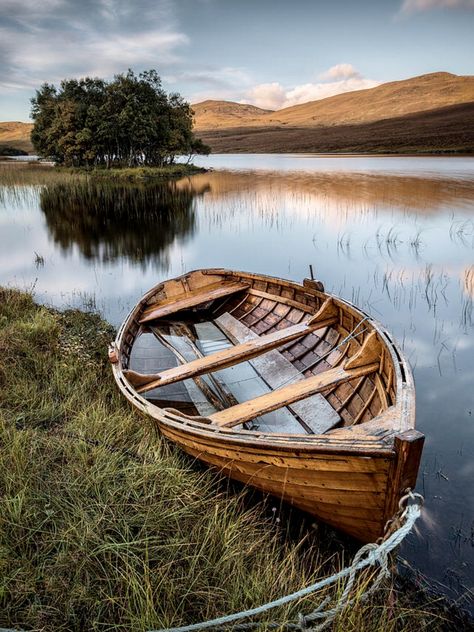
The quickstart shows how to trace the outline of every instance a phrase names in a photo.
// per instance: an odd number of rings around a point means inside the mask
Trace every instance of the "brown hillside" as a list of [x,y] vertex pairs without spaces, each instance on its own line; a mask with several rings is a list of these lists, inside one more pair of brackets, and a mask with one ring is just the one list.
[[208,129],[253,124],[259,124],[261,117],[266,114],[272,113],[272,110],[266,110],[247,104],[241,104],[227,101],[208,100],[192,105],[195,117],[195,129]]
[[33,148],[31,143],[30,136],[33,125],[30,123],[26,123],[15,121],[13,122],[0,122],[0,145],[5,146],[9,146],[26,151],[32,152]]
[[350,124],[335,126],[305,127],[272,127],[268,126],[232,128],[216,130],[200,131],[200,137],[217,153],[286,153],[293,152],[338,153],[410,153],[425,152],[430,153],[447,152],[474,153],[474,102],[362,124]]
[[[217,128],[279,126],[283,125],[288,127],[344,125],[358,123],[367,123],[445,107],[452,105],[474,101],[474,76],[459,76],[448,73],[440,72],[425,75],[405,80],[387,83],[374,88],[346,93],[273,112],[264,112],[260,114],[254,111],[246,115],[242,105],[229,102],[206,102],[205,116],[201,116],[200,103],[193,106],[196,113],[196,130],[209,130]],[[234,115],[226,115],[227,110],[230,114],[237,110],[240,114],[239,123]],[[214,114],[213,103],[219,104]]]

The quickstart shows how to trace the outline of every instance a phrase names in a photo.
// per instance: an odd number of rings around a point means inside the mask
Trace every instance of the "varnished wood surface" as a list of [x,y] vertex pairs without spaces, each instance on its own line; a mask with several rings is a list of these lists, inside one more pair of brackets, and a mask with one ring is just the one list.
[[329,387],[365,375],[375,372],[378,368],[378,363],[347,370],[340,367],[335,368],[298,382],[291,384],[259,397],[215,413],[210,416],[211,421],[220,426],[228,427],[251,420],[258,416],[300,400],[311,395],[322,392]]
[[356,456],[305,455],[272,449],[256,455],[244,448],[234,451],[230,445],[222,445],[220,441],[211,443],[182,431],[162,426],[162,432],[170,439],[182,447],[186,452],[238,480],[280,497],[293,505],[309,512],[335,527],[363,541],[371,541],[381,534],[386,521],[384,512],[385,496],[391,459],[386,455],[382,457],[363,458]]
[[[383,328],[353,305],[324,293],[318,284],[302,284],[256,274],[217,269],[192,272],[157,285],[136,306],[120,329],[116,342],[118,363],[112,366],[119,388],[134,405],[155,419],[162,433],[188,453],[236,479],[279,497],[363,541],[368,541],[380,536],[406,487],[415,485],[423,436],[406,434],[414,431],[414,392],[411,371],[402,354]],[[180,415],[147,402],[124,378],[134,341],[141,330],[141,317],[167,302],[171,305],[185,294],[200,293],[212,284],[241,284],[249,287],[209,302],[209,318],[213,319],[227,312],[260,337],[306,322],[325,305],[331,305],[338,320],[335,324],[286,343],[278,351],[304,378],[325,383],[324,398],[341,417],[342,426],[320,435],[273,434],[223,427]],[[328,371],[345,372],[359,370],[363,371],[339,382],[327,382]],[[376,356],[371,373],[364,374],[364,365]],[[214,414],[231,414],[232,406]]]
[[167,316],[182,310],[191,308],[216,299],[245,290],[249,286],[239,283],[217,283],[194,291],[188,292],[181,297],[162,301],[155,306],[153,305],[143,312],[140,322],[143,323]]

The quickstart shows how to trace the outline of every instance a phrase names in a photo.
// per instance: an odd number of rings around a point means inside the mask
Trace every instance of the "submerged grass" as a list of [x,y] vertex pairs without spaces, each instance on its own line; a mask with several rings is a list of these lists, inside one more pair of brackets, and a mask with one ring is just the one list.
[[[230,493],[215,474],[202,469],[155,433],[153,426],[126,405],[114,387],[104,351],[114,332],[97,315],[78,311],[59,312],[36,304],[29,293],[0,288],[0,626],[46,631],[85,630],[141,630],[194,622],[253,607],[303,587],[321,575],[338,569],[344,562],[340,554],[327,559],[327,553],[311,534],[291,538],[266,516],[262,505],[246,504],[244,493]],[[444,629],[446,622],[431,609],[410,608],[410,595],[397,595],[390,582],[367,602],[362,600],[367,575],[356,589],[356,603],[337,617],[332,629],[342,631]],[[266,620],[284,621],[301,611],[308,612],[327,595],[319,594],[296,605],[271,612]],[[332,602],[343,589],[341,585],[331,597]]]

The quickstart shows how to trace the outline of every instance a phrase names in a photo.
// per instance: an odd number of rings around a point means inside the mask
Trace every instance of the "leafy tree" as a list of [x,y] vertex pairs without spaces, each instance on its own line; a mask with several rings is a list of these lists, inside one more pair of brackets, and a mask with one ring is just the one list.
[[32,140],[35,148],[40,155],[51,157],[59,163],[72,166],[136,166],[140,165],[159,166],[173,163],[177,155],[209,154],[211,150],[192,133],[192,110],[179,94],[167,94],[162,86],[160,77],[155,70],[149,70],[136,75],[131,69],[125,74],[116,75],[111,82],[89,77],[79,80],[63,80],[58,88],[49,84],[43,84],[32,100],[32,117],[34,121]]

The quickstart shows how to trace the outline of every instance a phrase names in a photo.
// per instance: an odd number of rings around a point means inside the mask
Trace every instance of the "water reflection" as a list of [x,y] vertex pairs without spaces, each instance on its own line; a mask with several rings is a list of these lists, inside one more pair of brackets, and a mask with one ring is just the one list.
[[104,263],[124,259],[145,268],[152,258],[160,267],[167,267],[169,248],[177,238],[182,240],[192,237],[196,229],[195,198],[207,189],[206,185],[195,186],[178,186],[173,182],[156,184],[126,185],[87,182],[71,186],[64,184],[48,185],[41,189],[39,198],[41,210],[44,214],[48,230],[54,241],[65,253],[71,252],[76,245],[82,256],[89,260],[96,260]]
[[[259,208],[268,212],[278,210],[281,205],[282,196],[298,196],[298,203],[306,213],[319,209],[333,209],[338,216],[346,210],[353,214],[357,211],[395,208],[399,211],[433,213],[443,210],[450,204],[461,204],[467,208],[474,204],[474,191],[471,180],[465,179],[447,178],[440,174],[436,177],[429,178],[398,174],[356,173],[325,173],[291,172],[282,174],[277,172],[216,171],[193,176],[192,180],[194,187],[208,187],[209,193],[205,198],[224,201],[238,200],[241,204],[243,197],[249,194],[258,201]],[[237,207],[222,206],[223,211],[231,211]],[[187,182],[182,181],[182,186],[187,186]]]
[[[418,485],[427,502],[426,519],[418,535],[412,535],[400,552],[418,569],[447,586],[453,596],[472,585],[474,569],[474,489],[472,485],[474,432],[474,312],[474,158],[433,159],[419,158],[362,159],[240,156],[238,160],[210,156],[209,161],[233,161],[246,168],[240,171],[213,171],[167,185],[119,186],[106,187],[51,181],[43,185],[26,184],[0,192],[0,284],[36,285],[38,297],[58,305],[81,303],[71,298],[71,289],[93,296],[106,317],[118,325],[142,293],[161,280],[200,267],[225,267],[253,271],[298,280],[307,275],[310,262],[328,290],[349,299],[384,323],[401,343],[414,369],[417,394],[417,425],[427,436]],[[248,170],[261,162],[279,171]],[[45,265],[35,266],[38,254]],[[350,165],[358,164],[357,174]]]

